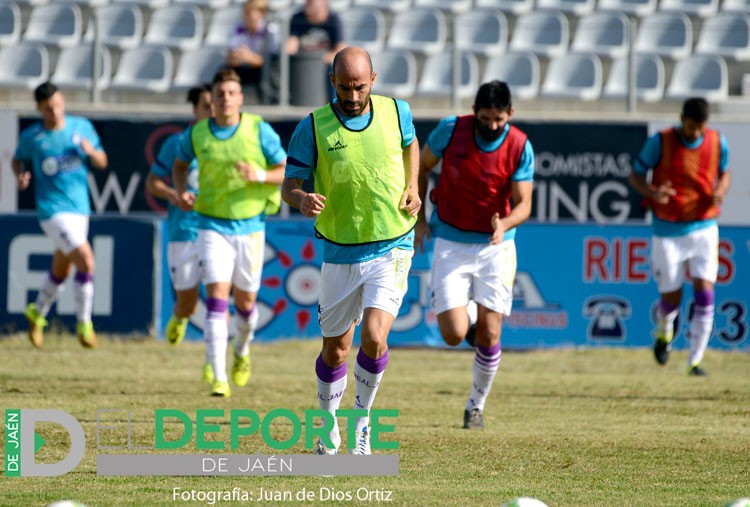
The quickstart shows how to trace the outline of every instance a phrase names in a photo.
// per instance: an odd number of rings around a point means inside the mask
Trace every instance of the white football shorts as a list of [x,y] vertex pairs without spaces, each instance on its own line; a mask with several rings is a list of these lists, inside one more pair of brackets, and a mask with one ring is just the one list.
[[197,287],[200,281],[201,275],[198,247],[197,241],[168,242],[167,258],[170,272],[170,276],[174,289],[178,291],[187,290]]
[[246,292],[257,292],[260,287],[264,259],[265,237],[265,231],[261,230],[250,234],[240,235],[228,235],[209,230],[200,230],[198,239],[199,258],[202,265],[204,285],[219,282],[231,282],[236,288]]
[[63,212],[55,214],[49,219],[40,222],[40,226],[46,235],[52,242],[56,250],[60,250],[67,256],[87,241],[89,226],[89,216],[80,214]]
[[433,310],[439,314],[451,309],[466,306],[470,299],[490,310],[509,316],[511,311],[513,295],[513,286],[516,270],[516,250],[514,240],[507,240],[498,245],[484,244],[470,244],[451,241],[443,238],[437,238],[434,245],[433,262],[431,274],[431,289]]
[[396,317],[406,293],[408,275],[411,264],[412,251],[395,248],[385,255],[365,262],[353,264],[341,264],[323,263],[321,270],[321,290],[319,300],[319,322],[323,337],[334,337],[342,335],[350,328],[353,322],[360,323],[366,308],[376,308],[387,312]]
[[718,275],[719,247],[719,237],[718,226],[715,225],[695,231],[683,236],[671,237],[652,236],[651,265],[652,271],[660,293],[674,292],[681,289],[686,280],[686,268],[689,269],[690,276],[694,279],[701,279],[715,283]]

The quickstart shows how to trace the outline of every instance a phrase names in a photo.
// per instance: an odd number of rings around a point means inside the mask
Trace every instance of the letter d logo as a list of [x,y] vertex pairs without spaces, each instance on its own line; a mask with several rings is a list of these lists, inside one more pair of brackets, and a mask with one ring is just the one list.
[[[82,427],[76,419],[66,412],[59,410],[32,410],[22,409],[20,413],[20,476],[57,476],[62,475],[74,469],[83,457],[85,449],[85,437]],[[63,460],[56,463],[48,464],[35,462],[35,451],[45,443],[35,432],[35,426],[37,422],[50,422],[58,424],[65,428],[70,437],[71,446],[67,456]]]

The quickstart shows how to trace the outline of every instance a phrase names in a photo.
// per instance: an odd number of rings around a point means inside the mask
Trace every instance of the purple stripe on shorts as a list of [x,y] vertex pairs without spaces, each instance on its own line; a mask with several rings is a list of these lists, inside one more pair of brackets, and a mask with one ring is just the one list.
[[60,279],[58,278],[50,271],[48,274],[48,276],[51,281],[57,285],[59,285],[64,282],[64,279]]
[[388,350],[386,350],[385,354],[379,358],[373,359],[366,355],[360,347],[357,357],[357,362],[362,368],[370,373],[375,374],[383,372],[386,368],[388,361]]
[[714,291],[710,289],[703,289],[698,291],[694,293],[694,298],[696,305],[703,306],[709,306],[714,304]]
[[322,357],[322,353],[318,355],[315,366],[316,374],[319,380],[326,383],[332,383],[337,381],[346,376],[347,372],[347,363],[345,362],[338,367],[332,368],[325,363]]
[[[93,280],[93,275],[92,273],[88,273],[77,271],[74,277],[75,281],[82,284],[85,283],[89,282]],[[59,284],[61,282],[55,282]]]

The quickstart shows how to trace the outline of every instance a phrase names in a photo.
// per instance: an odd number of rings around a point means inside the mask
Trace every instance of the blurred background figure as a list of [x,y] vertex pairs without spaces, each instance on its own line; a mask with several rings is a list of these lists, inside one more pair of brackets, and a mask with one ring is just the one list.
[[243,7],[243,20],[235,26],[227,45],[227,64],[237,72],[240,77],[243,88],[249,88],[254,91],[257,96],[257,101],[263,103],[270,103],[275,95],[278,87],[273,75],[273,69],[278,56],[279,48],[278,26],[267,19],[268,0],[247,0]]
[[340,18],[336,13],[331,11],[327,0],[306,0],[304,8],[292,16],[290,23],[290,35],[287,41],[287,50],[290,55],[295,55],[301,52],[323,52],[323,60],[330,65],[337,52],[346,47],[343,37],[341,22]]

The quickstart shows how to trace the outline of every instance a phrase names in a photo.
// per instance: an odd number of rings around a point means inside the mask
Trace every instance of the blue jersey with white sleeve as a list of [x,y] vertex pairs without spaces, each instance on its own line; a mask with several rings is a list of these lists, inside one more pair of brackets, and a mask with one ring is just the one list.
[[[236,220],[229,220],[197,214],[199,229],[212,230],[222,234],[233,235],[250,234],[265,229],[265,212],[259,215],[248,219]],[[274,129],[266,121],[260,121],[259,126],[259,141],[264,155],[269,165],[275,165],[285,161],[286,153],[281,144],[280,138]],[[179,143],[177,157],[182,161],[186,163],[196,158],[191,139],[192,126],[186,130]],[[208,121],[212,133],[218,140],[226,140],[234,135],[240,124],[223,127],[215,124],[213,117]]]
[[[717,224],[717,220],[713,218],[689,222],[673,222],[662,220],[653,215],[652,220],[653,235],[663,237],[672,237],[683,236],[695,231]],[[644,176],[653,168],[659,164],[661,157],[661,133],[656,133],[648,138],[633,166],[633,171],[637,174]],[[723,134],[719,133],[720,141],[719,173],[723,173],[727,169],[729,162],[729,149],[727,141]],[[703,141],[703,136],[692,142],[686,140],[678,134],[681,143],[689,149],[694,149],[700,147]]]
[[64,115],[64,128],[56,130],[46,130],[41,122],[31,125],[21,133],[14,158],[25,165],[25,170],[32,170],[34,181],[37,213],[40,221],[47,220],[56,214],[65,212],[79,214],[90,215],[91,209],[87,179],[87,156],[80,147],[82,139],[87,139],[96,150],[102,150],[100,139],[91,122],[83,117]]
[[[430,219],[430,227],[433,235],[455,242],[476,244],[489,243],[489,237],[486,233],[469,232],[458,229],[440,220],[436,207]],[[458,117],[453,115],[441,120],[428,137],[427,145],[436,157],[441,159],[451,139]],[[533,181],[534,173],[534,152],[529,140],[527,139],[517,168],[510,180],[515,181]],[[485,141],[474,135],[475,140],[481,151],[492,152],[500,148],[506,137],[510,127],[509,122],[505,127],[502,135],[495,141]],[[515,238],[517,227],[504,232],[503,241]]]
[[[323,257],[325,262],[336,264],[350,264],[363,262],[380,257],[395,248],[413,251],[414,233],[413,228],[405,235],[394,240],[382,241],[359,245],[338,245],[324,239]],[[285,176],[288,178],[306,180],[313,176],[317,163],[317,149],[313,127],[312,117],[308,115],[297,125],[290,141]],[[414,141],[416,136],[410,107],[406,101],[396,100],[401,130],[403,135],[402,147],[407,147]],[[333,109],[346,128],[355,131],[363,130],[370,123],[371,111],[359,116],[353,117],[344,116],[334,107]]]
[[[168,203],[167,228],[168,237],[170,242],[194,241],[197,239],[198,221],[197,213],[193,211],[184,211],[171,203]],[[172,135],[164,142],[150,170],[158,177],[171,179],[173,165],[178,153],[180,139],[185,132],[181,132]],[[199,176],[197,160],[193,159],[189,166],[187,182],[187,190],[197,195]]]

